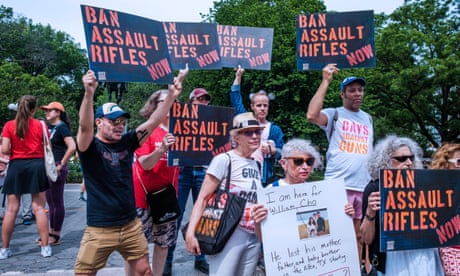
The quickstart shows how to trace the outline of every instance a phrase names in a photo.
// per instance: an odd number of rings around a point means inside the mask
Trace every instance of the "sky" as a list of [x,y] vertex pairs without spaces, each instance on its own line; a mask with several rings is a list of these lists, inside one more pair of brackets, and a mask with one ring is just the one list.
[[[0,5],[13,8],[14,14],[26,17],[32,20],[34,24],[50,25],[53,29],[65,32],[74,38],[75,42],[80,44],[80,48],[86,48],[84,32],[80,7],[81,4],[109,9],[140,16],[159,21],[192,22],[200,22],[201,18],[200,13],[207,14],[213,5],[214,0],[134,0],[127,1],[123,0],[24,0],[0,0]],[[343,11],[374,10],[375,13],[383,12],[389,14],[402,5],[404,0],[323,0],[328,10]]]

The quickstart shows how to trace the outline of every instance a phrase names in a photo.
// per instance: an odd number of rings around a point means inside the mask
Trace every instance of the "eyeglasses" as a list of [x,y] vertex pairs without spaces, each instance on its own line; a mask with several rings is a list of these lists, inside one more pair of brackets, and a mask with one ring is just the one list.
[[451,159],[448,159],[448,162],[452,163],[456,166],[454,167],[460,168],[460,158],[455,158]]
[[111,125],[115,127],[121,124],[123,125],[127,123],[126,122],[125,118],[116,118],[118,119],[110,120],[112,119],[107,119],[107,120]]
[[300,166],[304,164],[305,162],[308,166],[312,166],[314,164],[315,160],[316,159],[312,157],[308,158],[292,157],[288,157],[285,159],[289,159],[293,160],[294,165],[296,166]]
[[412,162],[414,161],[415,157],[414,155],[411,155],[407,156],[397,156],[391,157],[391,158],[396,160],[401,163],[406,161],[408,159]]
[[257,136],[261,135],[262,131],[263,130],[258,129],[256,130],[251,130],[241,131],[240,133],[246,136],[247,137],[251,137],[255,134]]
[[209,102],[210,100],[209,96],[203,95],[198,97],[197,97],[194,99],[200,102],[204,102],[205,101]]

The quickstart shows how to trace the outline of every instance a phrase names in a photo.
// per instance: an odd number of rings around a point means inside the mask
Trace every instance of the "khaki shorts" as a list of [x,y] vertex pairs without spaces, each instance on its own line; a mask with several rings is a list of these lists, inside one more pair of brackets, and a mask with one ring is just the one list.
[[87,226],[81,241],[74,269],[74,273],[94,273],[105,266],[108,258],[114,251],[118,251],[126,261],[139,259],[149,254],[148,244],[144,236],[141,222],[137,218],[132,221],[122,226],[98,227]]

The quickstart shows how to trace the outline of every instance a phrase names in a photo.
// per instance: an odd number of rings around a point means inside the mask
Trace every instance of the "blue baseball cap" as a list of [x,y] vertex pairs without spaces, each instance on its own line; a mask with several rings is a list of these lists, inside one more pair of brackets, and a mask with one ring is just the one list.
[[105,117],[111,120],[112,120],[116,119],[120,117],[124,117],[128,119],[130,118],[130,114],[127,112],[121,109],[117,104],[113,103],[106,103],[100,106],[99,106],[94,117],[99,118]]
[[365,86],[366,83],[364,79],[363,78],[359,78],[354,76],[350,76],[350,77],[345,78],[340,85],[340,90],[343,91],[346,86],[354,82],[358,82],[363,86]]

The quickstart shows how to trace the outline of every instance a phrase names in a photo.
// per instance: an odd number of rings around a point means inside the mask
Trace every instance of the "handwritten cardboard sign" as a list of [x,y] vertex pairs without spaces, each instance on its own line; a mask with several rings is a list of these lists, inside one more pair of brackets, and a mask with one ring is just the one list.
[[296,16],[297,62],[297,71],[321,69],[328,63],[336,63],[339,68],[376,67],[373,11],[355,11],[353,12],[323,13],[303,14]]
[[231,130],[234,109],[227,107],[202,105],[176,102],[171,108],[170,113],[170,129],[176,138],[176,142],[170,147],[168,155],[168,166],[183,166],[208,165],[212,158],[218,154],[230,150],[231,148],[229,131]]
[[246,69],[266,70],[270,70],[271,66],[271,59],[273,39],[273,28],[264,28],[248,27],[224,25],[217,25],[217,32],[219,37],[220,53],[223,67],[227,67],[234,68],[240,66]]
[[422,248],[432,248],[453,245],[460,245],[460,170],[381,170],[380,177],[381,210],[380,215],[380,251],[404,250]]
[[219,49],[218,38],[216,28],[216,24],[206,23],[193,23],[171,22],[164,22],[163,25],[173,68],[176,69],[183,69],[188,62],[190,69],[222,69],[219,53]]
[[90,67],[96,74],[99,81],[114,82],[141,82],[172,83],[174,77],[162,24],[160,22],[129,14],[111,10],[95,7],[85,5],[81,5],[81,9],[89,58],[89,63]]
[[330,275],[335,276],[342,275],[360,275],[358,252],[352,218],[344,213],[344,206],[347,200],[343,180],[336,179],[293,185],[267,188],[258,192],[258,200],[266,206],[269,211],[267,219],[262,223],[262,231],[264,255],[266,270],[266,275]]

